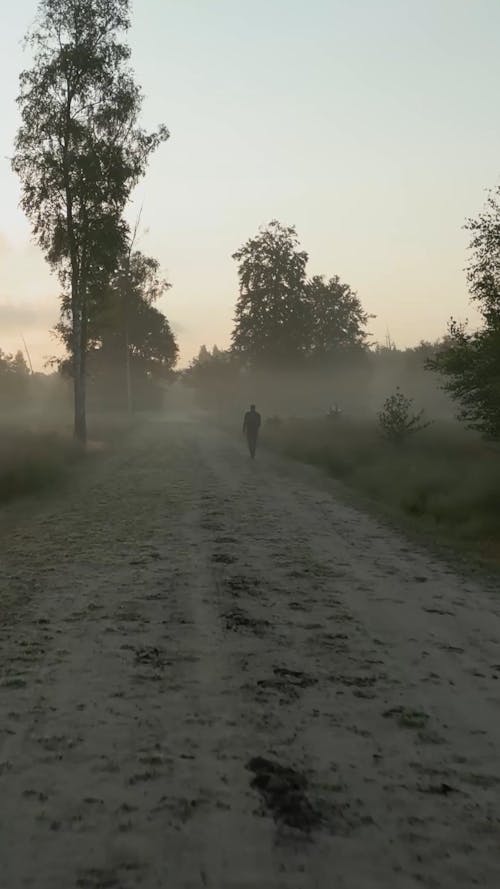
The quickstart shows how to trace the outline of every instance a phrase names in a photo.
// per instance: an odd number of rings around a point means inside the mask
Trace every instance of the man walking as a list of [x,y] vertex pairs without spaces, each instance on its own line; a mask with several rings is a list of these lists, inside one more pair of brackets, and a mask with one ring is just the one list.
[[261,415],[256,410],[256,405],[251,405],[250,410],[245,414],[243,426],[243,434],[246,436],[251,457],[253,460],[255,457],[258,435],[261,424]]

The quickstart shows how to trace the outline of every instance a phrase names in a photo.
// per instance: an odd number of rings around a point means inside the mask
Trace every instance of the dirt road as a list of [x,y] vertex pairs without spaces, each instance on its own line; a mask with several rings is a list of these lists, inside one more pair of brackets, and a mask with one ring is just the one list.
[[0,594],[0,889],[133,889],[239,889],[384,889],[414,887],[498,887],[500,883],[500,647],[500,601],[496,589],[465,580],[336,497],[335,486],[320,476],[262,453],[252,465],[241,444],[189,422],[152,426],[120,453],[105,458],[62,495],[36,507],[25,504],[2,511]]

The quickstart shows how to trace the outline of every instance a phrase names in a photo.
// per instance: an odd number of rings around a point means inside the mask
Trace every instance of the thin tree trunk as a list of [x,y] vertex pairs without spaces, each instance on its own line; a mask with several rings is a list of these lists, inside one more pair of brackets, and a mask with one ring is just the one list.
[[85,447],[87,440],[86,405],[85,357],[86,347],[83,328],[83,308],[82,279],[78,253],[75,237],[73,213],[73,198],[69,170],[69,152],[71,128],[71,107],[73,94],[69,81],[67,85],[66,122],[63,155],[64,181],[66,200],[66,218],[70,252],[71,276],[72,341],[73,351],[74,395],[74,433],[76,440]]
[[73,312],[73,353],[74,375],[74,432],[76,440],[81,444],[85,445],[87,441],[86,402],[86,388],[84,346],[83,339],[82,316],[81,310],[74,303]]
[[123,279],[123,310],[124,332],[125,358],[125,378],[126,388],[127,410],[129,420],[133,415],[133,396],[131,371],[130,350],[129,317],[130,287],[130,256],[129,254],[126,274]]
[[85,446],[87,442],[86,396],[86,369],[87,333],[86,296],[81,278],[85,263],[78,263],[74,253],[75,259],[74,263],[72,258],[72,310],[74,382],[74,434],[76,439],[81,445]]
[[131,418],[133,413],[133,397],[132,374],[130,355],[130,301],[132,285],[131,278],[131,263],[132,255],[142,215],[142,207],[141,207],[137,218],[129,245],[127,259],[126,274],[124,284],[124,315],[125,337],[125,364],[127,407],[128,416]]
[[133,413],[133,394],[131,370],[130,354],[128,332],[127,328],[126,335],[126,377],[127,399],[127,409],[129,418],[131,418]]

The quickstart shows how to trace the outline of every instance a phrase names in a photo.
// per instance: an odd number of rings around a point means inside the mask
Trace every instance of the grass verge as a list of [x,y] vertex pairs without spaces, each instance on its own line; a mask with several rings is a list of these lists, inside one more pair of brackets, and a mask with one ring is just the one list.
[[383,506],[393,515],[404,517],[416,528],[431,534],[439,542],[467,548],[489,561],[500,563],[500,451],[453,423],[438,423],[411,438],[404,445],[396,446],[380,437],[376,422],[356,422],[342,418],[338,420],[292,420],[269,424],[265,428],[263,438],[268,447],[289,457],[318,466]]
[[5,416],[0,427],[0,505],[21,497],[55,490],[73,474],[76,468],[85,462],[99,459],[100,454],[108,454],[122,448],[125,441],[147,421],[147,416],[136,416],[132,419],[122,412],[93,412],[88,415],[88,444],[84,449],[74,441],[71,416],[62,412],[46,418],[39,416]]
[[51,489],[65,480],[72,469],[83,457],[83,452],[69,439],[55,434],[2,430],[0,438],[0,503],[6,503],[20,497]]

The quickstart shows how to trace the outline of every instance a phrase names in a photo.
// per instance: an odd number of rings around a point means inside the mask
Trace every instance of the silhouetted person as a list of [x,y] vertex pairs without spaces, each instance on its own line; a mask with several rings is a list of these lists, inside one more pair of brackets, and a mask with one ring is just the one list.
[[243,432],[246,436],[251,457],[253,460],[255,457],[259,431],[261,424],[261,415],[256,410],[255,405],[251,405],[250,410],[245,414],[243,426]]

